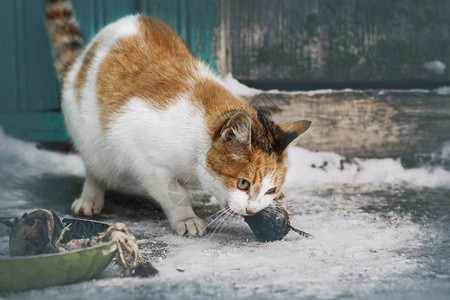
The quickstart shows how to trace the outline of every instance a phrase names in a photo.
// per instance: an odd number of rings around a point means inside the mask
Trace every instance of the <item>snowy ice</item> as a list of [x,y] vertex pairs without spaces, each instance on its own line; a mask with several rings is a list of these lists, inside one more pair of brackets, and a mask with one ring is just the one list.
[[441,87],[440,87],[435,90],[437,94],[442,95],[450,95],[450,86],[443,86]]
[[250,98],[259,94],[264,93],[281,93],[294,95],[297,94],[302,94],[312,96],[316,95],[325,94],[344,92],[350,92],[354,90],[350,89],[341,89],[343,90],[326,89],[307,91],[292,91],[288,92],[275,89],[267,90],[261,90],[249,87],[241,83],[237,80],[229,72],[224,78],[224,82],[227,87],[236,95]]
[[[286,185],[293,188],[301,184],[302,188],[311,187],[316,188],[336,184],[370,184],[374,186],[405,184],[413,185],[419,187],[450,187],[450,172],[441,166],[427,167],[408,169],[403,168],[399,159],[388,158],[382,159],[361,159],[355,158],[350,161],[348,161],[343,157],[334,153],[320,152],[313,152],[297,147],[290,148],[289,159],[289,166]],[[446,142],[441,148],[431,155],[437,160],[441,160],[450,161],[449,153],[450,147],[450,143]]]
[[236,94],[241,96],[250,97],[251,97],[260,93],[261,93],[261,90],[260,90],[253,88],[248,87],[237,80],[229,73],[224,78],[225,85]]
[[437,75],[442,75],[445,73],[446,65],[446,64],[441,61],[437,60],[432,61],[426,62],[423,65],[424,68],[429,71]]
[[[260,94],[268,93],[275,94],[280,93],[292,95],[302,95],[311,96],[335,93],[348,93],[353,92],[376,91],[380,95],[388,93],[407,93],[422,94],[435,93],[439,95],[450,95],[450,86],[443,86],[432,90],[426,89],[415,88],[407,89],[386,89],[366,90],[342,89],[338,90],[334,89],[325,89],[305,91],[283,91],[275,89],[267,90],[262,90],[254,88],[249,87],[241,83],[230,74],[227,74],[224,78],[224,83],[235,95],[250,98],[256,96]],[[434,64],[436,62],[433,62],[432,67],[436,65],[439,70],[445,70],[445,63],[443,68],[439,69],[440,63]]]

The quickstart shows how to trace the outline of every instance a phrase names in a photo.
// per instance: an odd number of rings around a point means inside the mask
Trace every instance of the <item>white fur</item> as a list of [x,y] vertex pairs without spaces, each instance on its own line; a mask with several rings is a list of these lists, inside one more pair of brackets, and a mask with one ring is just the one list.
[[250,201],[248,208],[252,211],[259,211],[270,205],[275,197],[275,195],[266,195],[266,192],[270,189],[276,187],[276,185],[274,181],[273,174],[269,174],[264,177],[264,178],[262,182],[260,191],[258,195],[256,197],[257,201]]
[[244,191],[240,190],[236,188],[230,194],[230,199],[234,200],[230,201],[229,206],[232,211],[238,212],[242,214],[246,214],[246,209],[248,205],[249,199],[249,198],[248,194]]

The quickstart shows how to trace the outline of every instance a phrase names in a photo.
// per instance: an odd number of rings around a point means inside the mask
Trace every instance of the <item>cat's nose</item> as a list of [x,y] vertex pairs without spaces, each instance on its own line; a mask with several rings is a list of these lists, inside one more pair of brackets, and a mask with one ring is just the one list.
[[246,212],[248,215],[253,215],[257,213],[259,211],[248,209],[247,207]]

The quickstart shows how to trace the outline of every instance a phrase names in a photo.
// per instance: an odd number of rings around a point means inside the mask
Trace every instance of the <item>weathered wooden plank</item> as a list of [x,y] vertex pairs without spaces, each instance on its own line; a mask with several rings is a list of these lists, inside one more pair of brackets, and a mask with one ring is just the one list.
[[27,105],[26,98],[27,90],[26,92],[27,83],[26,68],[25,41],[25,33],[24,14],[23,12],[24,8],[24,4],[22,0],[17,0],[19,1],[15,1],[14,11],[12,12],[15,16],[14,20],[15,34],[14,38],[15,48],[16,53],[12,54],[16,56],[15,62],[16,76],[16,80],[14,88],[18,90],[17,92],[18,98],[9,100],[15,101],[18,105],[18,111],[26,111]]
[[141,12],[149,15],[156,16],[168,24],[178,32],[182,31],[185,38],[186,26],[186,19],[181,17],[185,15],[184,6],[182,10],[181,7],[182,3],[178,0],[150,0],[145,1],[141,1],[145,3],[142,8]]
[[308,119],[312,121],[312,126],[300,140],[299,145],[313,151],[329,151],[338,153],[345,156],[372,157],[393,157],[416,153],[427,153],[435,150],[446,140],[450,140],[450,95],[440,95],[434,92],[426,93],[398,92],[361,91],[357,92],[346,92],[316,95],[264,94],[257,96],[252,100],[255,105],[272,109],[274,121],[283,122],[302,119]]
[[97,18],[98,20],[98,15],[102,13],[102,11],[97,9],[98,5],[98,1],[84,0],[77,0],[72,3],[76,16],[78,22],[82,30],[84,38],[86,44],[93,38],[98,31],[98,25]]
[[82,29],[86,43],[90,41],[104,26],[124,16],[131,14],[136,13],[138,9],[138,5],[137,0],[129,0],[125,1],[121,0],[98,0],[94,1],[90,0],[78,0],[76,1],[72,1],[73,7],[75,11],[77,19]]
[[200,59],[208,65],[216,72],[218,69],[216,51],[217,36],[218,36],[220,24],[219,13],[219,4],[217,1],[203,0],[188,1],[186,8],[186,12],[189,24],[187,33],[188,45],[189,48],[196,57]]
[[42,43],[48,38],[43,24],[44,13],[42,3],[38,1],[25,2],[21,0],[13,1],[9,0],[1,3],[0,16],[0,24],[4,29],[0,35],[2,42],[0,49],[0,63],[1,67],[0,78],[0,112],[17,112],[35,110],[44,110],[55,109],[59,107],[57,86],[52,65],[47,63],[51,60],[50,49],[48,43]]
[[64,124],[63,115],[59,112],[29,112],[27,113],[17,113],[13,114],[9,113],[0,113],[0,127],[9,135],[17,137],[22,139],[34,141],[65,141],[69,140]]
[[132,1],[128,0],[129,1],[117,0],[104,0],[103,6],[104,8],[104,16],[105,14],[104,21],[105,25],[113,22],[127,15],[133,14],[137,12],[138,5],[136,1]]
[[17,62],[19,58],[17,54],[16,32],[17,28],[15,25],[15,5],[18,3],[14,0],[6,0],[2,2],[2,9],[0,9],[0,28],[10,28],[10,30],[2,30],[1,38],[4,42],[0,48],[0,64],[1,68],[0,75],[0,111],[19,111],[19,104],[17,100],[19,96],[18,78],[19,79],[17,67]]
[[[229,3],[229,28],[231,68],[226,72],[232,72],[234,77],[243,82],[255,86],[270,86],[276,88],[287,88],[346,87],[350,86],[371,87],[444,85],[450,83],[450,1],[446,0],[425,1],[421,0],[350,0],[346,1],[326,0],[295,1],[289,0],[274,1],[270,0],[222,0]],[[426,67],[425,62],[440,61]]]
[[58,109],[60,107],[58,98],[59,90],[59,86],[55,79],[53,64],[47,63],[52,60],[50,47],[49,43],[42,42],[48,40],[46,29],[43,23],[44,17],[44,7],[40,1],[24,1],[22,10],[23,18],[22,20],[24,28],[18,39],[23,39],[24,55],[22,58],[25,73],[19,80],[25,81],[22,91],[25,103],[25,109],[21,111],[42,111]]
[[216,50],[216,35],[218,32],[220,24],[218,5],[218,1],[202,0],[191,0],[187,1],[183,0],[138,0],[139,11],[152,16],[160,18],[174,28],[183,39],[192,53],[217,71],[218,69]]

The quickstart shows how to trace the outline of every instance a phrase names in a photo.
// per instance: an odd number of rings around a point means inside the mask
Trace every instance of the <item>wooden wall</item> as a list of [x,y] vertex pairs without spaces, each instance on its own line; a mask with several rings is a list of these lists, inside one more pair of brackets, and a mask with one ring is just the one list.
[[[227,27],[229,42],[227,71],[233,73],[234,77],[243,82],[258,87],[305,89],[335,87],[339,88],[354,87],[433,87],[450,83],[450,1],[446,0],[311,0],[303,1],[281,0],[227,0],[223,13],[229,20],[224,21]],[[434,70],[427,70],[423,64],[439,60],[447,66],[444,70],[439,70],[439,63]]]

